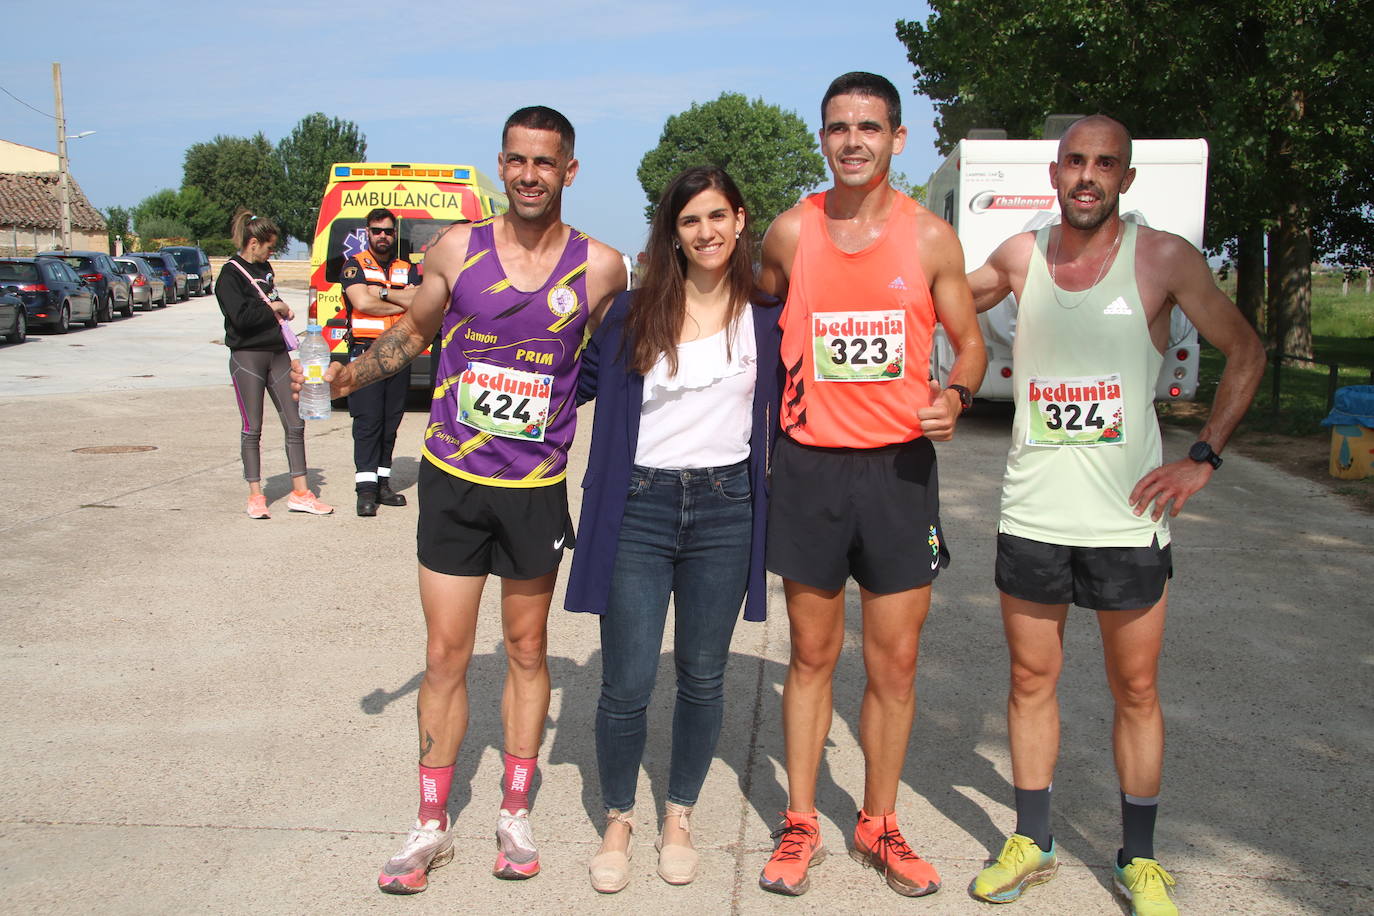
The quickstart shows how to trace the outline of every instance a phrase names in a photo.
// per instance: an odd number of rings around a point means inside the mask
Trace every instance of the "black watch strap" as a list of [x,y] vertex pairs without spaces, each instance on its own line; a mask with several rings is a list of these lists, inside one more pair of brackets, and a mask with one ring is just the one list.
[[1223,460],[1206,441],[1199,440],[1190,447],[1188,457],[1192,460],[1199,463],[1206,462],[1212,465],[1214,470],[1220,467]]
[[947,385],[948,390],[954,390],[959,396],[962,410],[968,410],[973,404],[973,394],[967,387],[955,384]]

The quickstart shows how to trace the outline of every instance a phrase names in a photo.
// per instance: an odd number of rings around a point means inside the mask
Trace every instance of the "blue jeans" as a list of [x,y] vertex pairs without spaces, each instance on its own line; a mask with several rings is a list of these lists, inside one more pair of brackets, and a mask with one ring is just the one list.
[[674,655],[677,685],[667,799],[681,805],[694,805],[714,755],[723,717],[724,675],[731,640],[748,582],[752,512],[747,462],[721,468],[670,470],[633,467],[608,604],[601,621],[603,680],[596,720],[596,743],[603,802],[607,809],[631,810],[646,737],[646,712],[654,688],[670,593],[675,605]]

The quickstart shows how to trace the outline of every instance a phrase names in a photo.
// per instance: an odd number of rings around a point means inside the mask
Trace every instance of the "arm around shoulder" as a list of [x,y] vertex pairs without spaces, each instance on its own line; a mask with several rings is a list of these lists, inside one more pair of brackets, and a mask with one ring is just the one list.
[[790,279],[790,272],[800,240],[802,211],[799,204],[778,216],[770,226],[762,241],[762,254],[758,285],[762,291],[781,300],[786,300]]
[[967,276],[976,311],[980,313],[990,310],[1009,295],[1020,292],[1024,285],[1025,271],[1034,242],[1034,235],[1030,233],[1021,233],[1006,240],[994,250],[983,265],[969,272]]
[[600,323],[607,309],[616,296],[626,291],[629,279],[624,258],[619,251],[594,239],[589,239],[587,289],[589,313],[588,320],[590,328],[594,330]]
[[621,346],[625,318],[632,292],[624,291],[617,295],[606,311],[602,320],[590,337],[581,355],[576,399],[578,406],[596,398],[599,387],[600,373],[613,358]]

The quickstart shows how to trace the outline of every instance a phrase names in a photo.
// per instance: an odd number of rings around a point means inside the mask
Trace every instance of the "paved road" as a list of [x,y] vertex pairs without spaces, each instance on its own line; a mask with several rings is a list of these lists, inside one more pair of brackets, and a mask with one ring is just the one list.
[[[222,346],[223,327],[214,296],[202,296],[149,312],[137,311],[128,319],[117,315],[115,321],[92,329],[77,325],[66,336],[36,330],[23,345],[0,345],[0,397],[65,394],[93,391],[144,390],[217,385],[227,381],[228,351]],[[293,325],[304,332],[306,291],[283,288],[281,294],[297,315]]]
[[[662,678],[640,796],[642,824],[631,887],[611,899],[595,896],[584,877],[599,823],[591,734],[600,660],[594,620],[556,610],[550,621],[554,693],[535,818],[545,872],[518,885],[491,879],[491,817],[498,797],[500,645],[494,591],[486,597],[473,667],[474,709],[453,803],[461,853],[418,899],[383,898],[373,887],[376,869],[398,843],[414,806],[414,699],[423,660],[413,561],[414,509],[384,509],[378,518],[289,516],[280,432],[269,424],[263,457],[274,518],[260,523],[244,517],[236,422],[214,302],[203,298],[104,327],[0,349],[0,448],[10,473],[0,524],[0,767],[0,911],[17,913],[692,912],[991,912],[963,890],[1013,820],[1004,724],[1005,660],[991,578],[995,510],[1007,425],[1005,411],[979,410],[939,452],[954,565],[938,582],[919,677],[921,710],[898,802],[908,837],[944,872],[945,888],[933,897],[906,902],[842,854],[817,868],[809,895],[793,901],[764,894],[754,885],[783,796],[778,702],[789,646],[776,583],[767,624],[740,624],[733,650],[726,729],[695,818],[705,869],[695,885],[670,889],[653,875],[653,810],[665,791],[668,680]],[[1177,524],[1173,608],[1162,669],[1170,742],[1158,850],[1178,879],[1178,902],[1190,913],[1349,913],[1374,911],[1374,868],[1363,852],[1371,799],[1374,523],[1308,483],[1235,455]],[[1055,786],[1061,875],[1016,905],[1018,914],[1116,913],[1107,864],[1118,843],[1109,708],[1091,615],[1075,611],[1067,637],[1064,748]],[[841,851],[861,792],[862,759],[855,741],[862,669],[851,618],[819,800],[826,842]],[[310,473],[326,497],[347,506],[351,475],[347,417],[309,426]],[[396,479],[413,497],[423,414],[407,415]],[[152,446],[153,450],[76,454],[87,446]]]

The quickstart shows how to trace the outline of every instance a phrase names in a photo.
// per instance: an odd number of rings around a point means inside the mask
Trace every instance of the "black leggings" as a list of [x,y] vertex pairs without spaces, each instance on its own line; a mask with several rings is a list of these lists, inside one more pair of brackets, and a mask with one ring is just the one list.
[[290,380],[290,361],[287,352],[242,350],[231,351],[229,368],[242,421],[241,438],[241,452],[245,481],[256,482],[261,480],[260,442],[262,429],[264,391],[270,396],[284,426],[286,451],[292,477],[306,476],[306,461],[304,443],[304,424],[292,396]]

